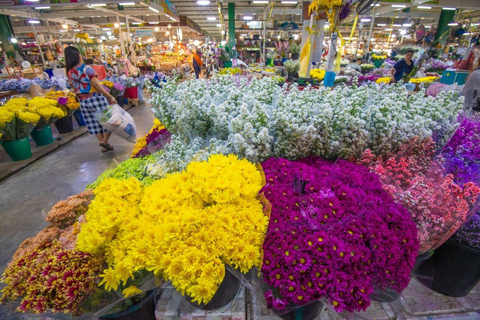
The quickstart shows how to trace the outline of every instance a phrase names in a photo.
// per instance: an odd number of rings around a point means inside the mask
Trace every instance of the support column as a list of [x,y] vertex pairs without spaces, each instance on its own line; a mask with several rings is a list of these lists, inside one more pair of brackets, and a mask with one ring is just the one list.
[[435,43],[442,43],[442,45],[445,45],[448,38],[448,33],[447,31],[452,28],[447,24],[453,21],[456,11],[450,10],[442,10],[441,13],[437,27],[437,30],[435,36]]
[[125,46],[124,44],[122,32],[122,28],[120,24],[120,20],[118,14],[116,17],[119,28],[119,38],[121,46],[122,54],[125,59],[126,57]]
[[326,23],[326,19],[321,19],[316,21],[316,29],[317,31],[321,30],[319,34],[315,35],[313,48],[312,59],[313,62],[320,62],[323,49],[323,44],[325,32],[324,28]]
[[12,57],[15,58],[15,51],[18,51],[19,49],[17,44],[11,42],[11,39],[15,37],[11,23],[9,17],[5,15],[0,15],[0,25],[2,26],[0,29],[0,39],[2,43],[2,46],[4,50],[8,57]]
[[262,47],[262,62],[265,63],[267,59],[266,58],[266,40],[267,42],[266,35],[266,28],[267,18],[266,9],[265,11],[263,20],[263,27],[262,42],[263,46]]
[[367,40],[366,51],[366,53],[370,52],[369,48],[371,40],[373,30],[375,19],[375,7],[373,7],[371,20],[369,32]]
[[37,34],[36,29],[34,24],[31,24],[33,29],[36,42],[38,49],[40,53],[41,59],[44,67],[46,67],[45,58],[44,60],[43,52],[41,48]]
[[302,5],[302,15],[303,23],[302,32],[302,36],[300,48],[303,48],[307,40],[309,34],[307,30],[306,31],[306,26],[309,26],[310,24],[310,16],[308,13],[308,7],[310,3],[311,2],[303,2]]
[[228,26],[229,42],[228,44],[231,51],[235,46],[236,42],[235,35],[235,3],[228,3],[228,20],[229,18]]

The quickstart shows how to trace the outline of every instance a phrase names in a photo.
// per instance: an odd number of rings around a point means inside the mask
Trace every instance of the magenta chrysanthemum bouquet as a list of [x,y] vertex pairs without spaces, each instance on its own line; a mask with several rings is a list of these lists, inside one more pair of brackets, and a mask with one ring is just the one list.
[[445,160],[441,157],[434,158],[435,143],[430,139],[420,144],[414,139],[401,147],[397,153],[381,157],[377,157],[367,150],[359,162],[380,176],[384,189],[394,198],[396,202],[404,206],[410,213],[417,226],[420,245],[419,254],[422,254],[439,246],[449,238],[475,212],[476,204],[480,189],[473,181],[467,181],[457,182],[455,174],[447,174],[445,166]]
[[345,310],[352,311],[365,310],[370,304],[370,296],[375,289],[382,290],[390,289],[400,292],[409,284],[409,274],[413,266],[418,247],[415,225],[407,211],[384,192],[377,176],[361,166],[340,160],[335,164],[316,158],[308,158],[297,162],[271,158],[262,164],[266,178],[266,184],[262,191],[272,206],[269,228],[264,244],[264,259],[262,269],[264,280],[271,288],[265,295],[269,307],[282,310],[325,298],[339,311]]

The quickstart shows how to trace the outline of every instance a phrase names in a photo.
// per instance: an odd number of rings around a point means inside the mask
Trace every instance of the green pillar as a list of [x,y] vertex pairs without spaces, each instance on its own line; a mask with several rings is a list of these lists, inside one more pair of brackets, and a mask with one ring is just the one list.
[[448,37],[448,33],[447,31],[452,28],[451,27],[447,25],[452,22],[454,18],[456,11],[452,10],[442,10],[441,13],[438,24],[437,29],[435,36],[435,43],[442,42],[444,38],[446,40]]
[[9,17],[5,15],[0,15],[0,24],[3,28],[0,28],[0,41],[2,42],[2,46],[8,57],[15,57],[15,53],[16,49],[18,52],[18,45],[16,44],[12,44],[10,39],[15,37],[11,23]]
[[229,26],[228,30],[229,38],[229,47],[232,48],[234,47],[236,42],[235,39],[235,3],[228,3],[228,16],[229,22],[228,26]]

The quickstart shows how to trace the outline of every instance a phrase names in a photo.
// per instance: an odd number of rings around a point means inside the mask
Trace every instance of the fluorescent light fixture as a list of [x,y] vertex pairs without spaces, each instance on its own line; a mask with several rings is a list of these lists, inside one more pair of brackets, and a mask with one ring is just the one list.
[[73,31],[78,32],[82,30],[79,29],[73,29]]
[[405,35],[407,31],[405,29],[401,29],[400,32],[401,35]]
[[105,40],[106,40],[106,37],[105,36],[101,36],[100,39]]
[[224,30],[221,30],[221,33],[222,35],[226,33],[225,32]]
[[103,31],[109,31],[112,29],[110,28],[102,28]]
[[114,23],[114,27],[117,28],[121,27],[120,26],[119,23]]
[[243,15],[243,20],[251,20],[254,18],[250,15],[245,15],[244,17]]
[[40,24],[40,21],[38,20],[29,20],[27,21],[31,24]]
[[369,22],[372,20],[369,18],[363,18],[362,17],[361,22]]
[[215,21],[216,19],[216,17],[212,16],[208,16],[207,19],[209,21]]
[[392,26],[396,27],[400,27],[403,25],[399,24],[394,24]]
[[61,29],[63,30],[59,30],[59,32],[68,32],[68,30],[67,30]]
[[133,6],[136,4],[133,2],[122,2],[124,3],[119,3],[119,5],[126,6]]
[[447,10],[454,11],[458,9],[451,7],[450,7],[443,7],[442,10]]
[[297,4],[298,1],[283,1],[280,3],[285,4]]
[[392,28],[389,28],[385,29],[385,31],[393,31],[393,29]]
[[447,25],[450,26],[458,26],[458,23],[454,22],[450,22],[452,23],[448,23]]
[[464,33],[463,36],[466,36],[471,34],[468,32],[466,33]]
[[138,25],[142,24],[142,22],[132,22],[133,25]]
[[12,38],[11,37],[10,42],[14,44],[18,42],[16,38]]
[[150,6],[148,7],[151,11],[155,11],[153,12],[159,13],[159,10],[156,9]]
[[406,5],[398,5],[394,4],[396,5],[392,5],[393,8],[406,8]]
[[260,0],[256,0],[252,2],[255,4],[268,4],[269,2],[270,1]]
[[417,6],[418,9],[424,9],[429,10],[433,8],[430,6]]
[[216,24],[217,27],[222,27],[222,24]]
[[159,27],[155,27],[155,31],[158,32],[160,31],[160,28]]
[[100,3],[96,4],[92,4],[89,6],[93,7],[97,7],[106,6],[106,4],[104,3]]
[[373,7],[371,6],[380,7],[380,4],[374,4],[376,5],[372,4],[369,6]]
[[113,34],[109,31],[108,33],[107,31],[107,35],[110,36]]
[[199,5],[206,6],[204,5],[209,5],[210,3],[210,1],[208,0],[198,0],[197,3]]
[[157,21],[152,21],[148,22],[150,24],[157,25],[161,22]]
[[425,28],[429,29],[433,26],[430,25],[425,25]]
[[386,25],[387,24],[380,23],[376,25],[379,27],[385,27]]
[[26,0],[26,2],[39,2],[39,0]]
[[120,22],[120,25],[125,25],[125,23],[124,22]]
[[404,22],[403,27],[411,27],[412,25],[412,23],[405,23]]
[[49,9],[50,9],[50,6],[38,6],[40,7],[35,7],[36,10]]
[[64,29],[68,29],[70,27],[66,24],[62,24],[62,28]]
[[471,26],[479,26],[480,24],[480,23],[472,23]]

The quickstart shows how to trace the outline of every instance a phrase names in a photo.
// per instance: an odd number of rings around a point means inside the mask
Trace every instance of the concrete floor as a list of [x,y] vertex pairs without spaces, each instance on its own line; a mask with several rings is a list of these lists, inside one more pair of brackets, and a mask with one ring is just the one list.
[[[104,170],[129,157],[134,145],[113,135],[110,142],[115,148],[114,152],[101,153],[101,149],[95,136],[87,134],[64,146],[10,177],[0,183],[0,270],[2,274],[7,264],[18,247],[26,238],[31,237],[47,226],[44,218],[49,209],[57,202],[80,192],[85,189],[86,185],[94,181]],[[135,119],[139,137],[145,135],[153,124],[154,117],[148,105],[144,104],[133,108],[128,111]]]

